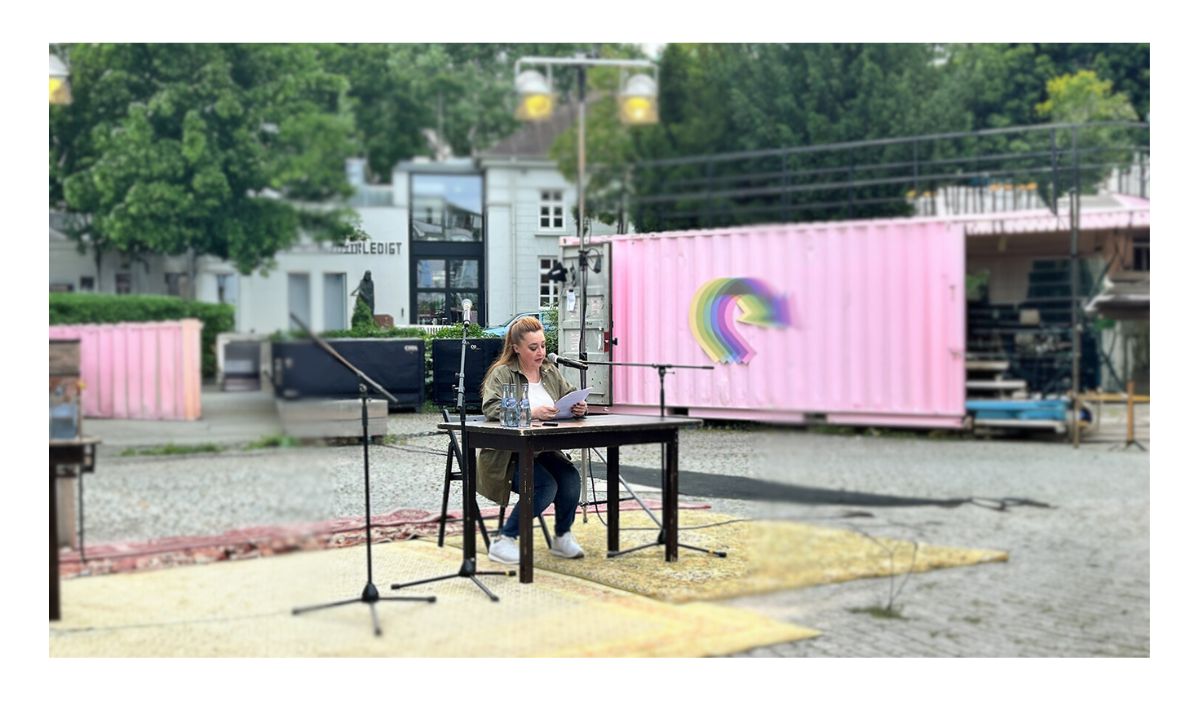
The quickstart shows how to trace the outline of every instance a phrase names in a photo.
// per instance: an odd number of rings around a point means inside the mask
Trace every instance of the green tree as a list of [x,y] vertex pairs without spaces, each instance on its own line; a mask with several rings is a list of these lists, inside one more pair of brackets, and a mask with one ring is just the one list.
[[1095,72],[1083,70],[1078,72],[1053,78],[1047,84],[1046,91],[1049,98],[1035,107],[1038,115],[1057,123],[1078,124],[1075,139],[1082,165],[1079,176],[1082,191],[1094,192],[1097,186],[1113,168],[1126,168],[1133,158],[1136,135],[1120,125],[1087,125],[1115,121],[1135,121],[1138,115],[1125,94],[1112,94],[1113,82],[1100,79]]
[[[691,157],[738,151],[760,151],[929,134],[1032,125],[1051,118],[1037,109],[1047,98],[1047,83],[1056,77],[1086,69],[1129,92],[1134,109],[1148,116],[1149,45],[1065,44],[837,45],[672,44],[662,53],[660,77],[660,126],[632,136],[634,160]],[[1053,199],[1044,154],[1054,139],[1059,150],[1069,147],[1069,138],[1042,130],[820,151],[797,155],[671,165],[636,171],[634,190],[639,196],[653,195],[668,200],[659,204],[640,202],[634,219],[640,229],[685,228],[701,224],[744,223],[780,217],[823,219],[907,214],[906,192],[931,190],[939,184],[921,181],[924,173],[962,172],[964,183],[1038,183],[1045,199]],[[764,175],[788,175],[768,186],[787,189],[773,196],[743,196],[749,191],[769,184]],[[917,163],[911,183],[893,166]],[[920,167],[938,160],[938,167]]]
[[1149,44],[956,44],[945,46],[946,70],[941,90],[963,106],[972,119],[971,129],[1028,125],[1040,122],[1045,117],[1037,112],[1037,105],[1046,100],[1048,82],[1055,77],[1086,70],[1095,72],[1100,80],[1112,82],[1117,91],[1128,96],[1141,121],[1149,116]]
[[[752,151],[858,141],[960,129],[968,122],[951,95],[937,92],[942,77],[933,47],[926,45],[668,45],[661,60],[660,127],[634,139],[638,157],[655,159],[738,151]],[[702,189],[663,210],[681,218],[667,217],[648,207],[635,216],[639,229],[678,228],[703,223],[744,223],[775,217],[781,204],[809,209],[805,216],[818,219],[907,213],[904,195],[911,185],[886,183],[853,188],[828,186],[837,182],[880,180],[882,176],[853,172],[854,166],[897,162],[913,158],[911,146],[894,145],[787,156],[771,155],[731,162],[697,163],[638,172],[636,190],[643,195],[677,190],[679,185],[712,185],[718,193],[763,186],[762,174],[789,174],[788,192],[782,197],[705,196]],[[866,206],[826,206],[845,203],[849,195]]]
[[313,48],[293,45],[109,45],[69,45],[61,48],[72,68],[73,105],[50,107],[50,206],[84,215],[87,227],[80,230],[81,245],[128,254],[211,255],[233,262],[243,274],[270,264],[275,253],[294,244],[303,231],[326,240],[361,237],[350,210],[301,206],[305,202],[321,202],[350,193],[344,174],[344,159],[356,152],[353,117],[345,103],[346,81],[322,67]]
[[1112,94],[1112,81],[1101,80],[1094,71],[1083,70],[1075,73],[1052,78],[1046,85],[1047,100],[1036,105],[1037,114],[1054,122],[1081,124],[1102,121],[1135,121],[1138,117],[1128,98],[1122,94]]
[[395,163],[420,155],[433,156],[436,144],[449,148],[454,155],[470,156],[517,130],[518,124],[514,117],[513,64],[521,56],[565,56],[582,50],[584,45],[570,44],[367,44],[317,45],[326,68],[349,79],[348,95],[358,123],[360,141],[364,147],[371,182],[389,182]]
[[[593,219],[609,224],[619,223],[623,215],[624,196],[629,188],[627,172],[637,157],[634,142],[634,133],[649,129],[644,126],[626,126],[620,122],[617,98],[620,89],[621,71],[618,67],[596,66],[587,69],[587,88],[589,99],[587,103],[585,132],[586,144],[586,194],[585,216],[589,222]],[[556,137],[549,152],[564,177],[573,184],[578,178],[578,121],[573,121],[568,129]],[[593,49],[600,59],[645,59],[640,48],[628,45],[604,45]],[[577,88],[572,87],[568,100],[574,105],[577,101]],[[575,69],[559,72],[573,78],[577,76]],[[572,205],[572,215],[578,220],[578,207]]]

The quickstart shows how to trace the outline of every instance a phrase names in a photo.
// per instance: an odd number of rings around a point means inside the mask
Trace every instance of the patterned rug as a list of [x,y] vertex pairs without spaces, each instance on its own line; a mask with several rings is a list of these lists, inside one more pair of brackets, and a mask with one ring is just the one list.
[[[662,545],[615,558],[606,558],[607,527],[599,522],[600,515],[590,516],[586,525],[577,518],[573,531],[587,554],[583,559],[568,560],[551,556],[535,524],[535,568],[577,577],[653,598],[675,603],[728,598],[850,580],[920,572],[990,562],[1008,561],[1005,551],[934,546],[903,539],[874,537],[852,531],[784,521],[733,522],[733,517],[700,510],[681,510],[679,542],[729,554],[724,559],[680,547],[678,562],[666,564]],[[652,522],[643,512],[621,512],[621,548],[631,548],[656,540],[658,530],[636,531],[631,528],[652,526]],[[480,543],[479,563],[493,569],[504,567],[487,559]],[[461,544],[461,538],[447,538],[447,544]],[[686,531],[683,527],[706,527]]]
[[365,546],[255,559],[69,579],[63,582],[62,621],[49,624],[49,656],[56,657],[695,657],[728,655],[755,647],[810,638],[819,632],[740,609],[705,603],[672,605],[569,576],[540,571],[534,584],[521,585],[516,578],[488,576],[481,579],[501,600],[493,603],[469,579],[457,578],[392,592],[389,584],[455,573],[461,561],[460,551],[423,542],[398,541],[373,547],[373,577],[382,597],[437,597],[436,603],[382,601],[374,605],[383,633],[374,636],[370,609],[361,602],[293,616],[292,608],[358,598],[365,583]]

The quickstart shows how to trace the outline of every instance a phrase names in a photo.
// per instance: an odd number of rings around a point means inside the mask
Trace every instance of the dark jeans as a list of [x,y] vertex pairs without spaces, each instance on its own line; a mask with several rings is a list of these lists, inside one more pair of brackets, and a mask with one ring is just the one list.
[[[551,453],[541,453],[534,460],[534,514],[540,514],[553,502],[555,506],[554,529],[556,536],[560,536],[571,530],[580,496],[580,476],[578,470],[569,462]],[[520,502],[518,501],[513,507],[501,530],[504,535],[514,538],[519,536],[519,524]],[[520,467],[515,465],[512,483],[513,492],[519,492]]]

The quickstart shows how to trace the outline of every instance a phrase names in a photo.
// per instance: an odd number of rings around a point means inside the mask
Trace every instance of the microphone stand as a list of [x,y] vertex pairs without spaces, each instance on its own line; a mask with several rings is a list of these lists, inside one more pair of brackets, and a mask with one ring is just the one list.
[[469,308],[464,306],[464,316],[457,389],[457,404],[459,411],[463,474],[462,490],[463,500],[463,530],[462,563],[457,573],[410,582],[390,585],[393,590],[460,577],[471,579],[494,603],[500,600],[475,576],[486,575],[514,576],[516,571],[478,571],[476,567],[475,527],[475,468],[473,455],[467,456],[470,449],[467,441],[465,390],[465,363],[468,346],[467,335],[470,313]]
[[295,608],[291,612],[295,615],[359,602],[367,604],[370,609],[375,635],[380,636],[381,630],[375,606],[378,601],[405,601],[436,602],[436,597],[381,597],[373,581],[369,464],[368,397],[368,384],[391,401],[398,403],[398,400],[385,389],[348,361],[321,338],[315,334],[298,318],[293,313],[291,317],[317,345],[350,371],[357,377],[361,403],[363,435],[364,497],[365,502],[367,578],[366,584],[360,596],[355,598],[317,605]]
[[[657,369],[660,382],[660,417],[665,417],[665,378],[668,369],[694,369],[711,370],[716,368],[710,365],[683,365],[593,361],[588,365],[649,367]],[[632,548],[619,551],[609,551],[606,556],[610,558],[665,544],[665,530],[661,522],[632,490],[624,479],[618,473],[618,480],[632,497],[661,530],[655,542]],[[688,549],[723,558],[727,557],[727,553],[679,543],[679,547]],[[665,445],[661,445],[660,453],[665,461]],[[660,463],[661,474],[665,474],[665,466]],[[588,474],[591,479],[590,464]],[[665,480],[661,483],[665,486]],[[610,499],[605,503],[611,503]]]

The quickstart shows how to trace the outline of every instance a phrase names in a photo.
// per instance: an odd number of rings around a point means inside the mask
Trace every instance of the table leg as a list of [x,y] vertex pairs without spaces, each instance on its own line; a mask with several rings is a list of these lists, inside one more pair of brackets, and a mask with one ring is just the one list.
[[665,561],[670,562],[678,561],[678,432],[675,431],[666,447],[666,466],[663,492],[664,502]]
[[[462,489],[463,509],[463,547],[464,559],[468,561],[473,565],[476,559],[475,532],[475,518],[473,512],[475,497],[476,462],[475,457],[475,452],[469,445],[465,432],[462,441],[462,448],[464,456]],[[451,457],[447,456],[447,465],[451,463]],[[452,430],[449,435],[454,436]]]
[[50,584],[49,597],[50,604],[49,617],[51,621],[60,620],[60,582],[57,529],[57,493],[56,462],[51,458],[49,466],[49,497],[50,503],[49,552],[49,580]]
[[527,445],[524,449],[518,453],[520,485],[519,548],[520,555],[519,572],[519,583],[533,583],[533,549],[532,506],[534,502],[534,454],[531,446]]
[[607,447],[607,500],[606,505],[608,522],[607,527],[607,543],[609,552],[615,552],[619,550],[619,501],[620,497],[619,474],[619,447]]

